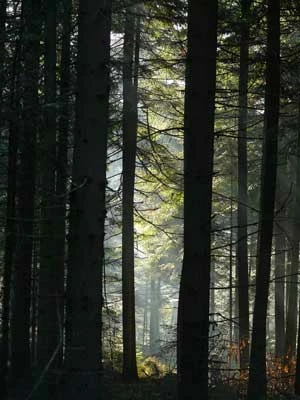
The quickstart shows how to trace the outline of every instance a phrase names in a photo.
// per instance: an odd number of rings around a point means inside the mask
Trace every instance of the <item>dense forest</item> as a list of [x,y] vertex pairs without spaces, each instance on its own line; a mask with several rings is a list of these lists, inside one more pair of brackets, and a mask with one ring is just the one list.
[[167,400],[300,399],[300,295],[298,286],[300,239],[300,1],[293,0],[0,0],[0,398],[4,400]]

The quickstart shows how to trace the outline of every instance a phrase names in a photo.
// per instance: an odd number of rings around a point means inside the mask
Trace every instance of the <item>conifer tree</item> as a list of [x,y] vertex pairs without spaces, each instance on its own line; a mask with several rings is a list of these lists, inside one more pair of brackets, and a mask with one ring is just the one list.
[[256,286],[254,310],[250,364],[248,392],[248,400],[262,400],[267,398],[266,355],[266,323],[270,277],[273,223],[274,217],[275,193],[276,189],[277,159],[278,133],[280,87],[280,0],[269,0],[267,4],[267,37],[265,107],[264,132],[263,159],[261,181],[260,214],[258,238],[257,270],[256,279]]
[[107,141],[108,127],[110,40],[111,18],[111,3],[104,0],[80,0],[79,5],[78,67],[77,88],[75,145],[73,159],[72,188],[70,210],[69,246],[66,299],[66,332],[65,365],[68,373],[65,398],[70,399],[97,399],[100,391],[100,369],[102,361],[101,335],[102,321],[102,282],[104,247],[104,225],[106,210],[105,202]]
[[185,114],[184,149],[184,255],[180,286],[178,313],[177,365],[178,371],[178,391],[180,400],[189,399],[208,399],[208,346],[209,324],[209,299],[211,254],[210,250],[211,238],[211,214],[212,192],[213,158],[214,115],[214,105],[216,74],[217,8],[217,0],[190,0],[188,4],[188,36],[186,70]]
[[16,252],[14,266],[13,297],[13,305],[11,325],[11,346],[12,350],[11,361],[12,376],[14,381],[18,381],[30,372],[30,317],[31,295],[31,274],[32,258],[34,211],[36,164],[36,142],[39,124],[39,97],[38,93],[39,81],[40,36],[41,28],[41,0],[24,1],[22,3],[22,9],[24,21],[23,46],[24,69],[22,85],[23,95],[22,126],[20,137],[20,160],[17,195],[18,199],[17,217],[18,241],[16,245]]
[[138,79],[139,35],[138,18],[135,16],[136,8],[129,5],[126,12],[125,23],[123,61],[123,167],[123,186],[122,209],[122,285],[123,307],[123,376],[126,381],[137,380],[136,351],[136,331],[135,308],[134,273],[134,242],[135,238],[134,231],[134,200],[135,172],[137,137],[137,91]]

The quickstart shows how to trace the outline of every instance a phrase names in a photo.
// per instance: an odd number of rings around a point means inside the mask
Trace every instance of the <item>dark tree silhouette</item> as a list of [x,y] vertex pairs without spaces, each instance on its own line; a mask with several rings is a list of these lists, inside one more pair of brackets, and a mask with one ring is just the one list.
[[[300,95],[298,101],[298,119],[297,150],[296,154],[297,158],[297,165],[296,169],[298,178],[296,184],[297,189],[298,189],[296,194],[295,221],[294,220],[295,225],[294,229],[296,230],[295,235],[297,235],[297,239],[299,239],[299,231],[300,227],[299,210],[299,202],[300,200],[299,196],[300,194],[299,190],[300,166]],[[295,386],[295,394],[300,396],[300,318],[298,315],[298,335],[297,344],[296,363]],[[297,312],[300,313],[300,306]],[[297,244],[299,250],[299,241]]]
[[255,302],[254,308],[251,352],[248,391],[248,400],[259,400],[266,399],[267,393],[266,364],[266,321],[270,278],[272,239],[276,185],[277,161],[278,133],[279,105],[280,85],[280,0],[268,0],[267,5],[267,50],[266,73],[265,106],[263,158],[261,181],[260,216],[258,238],[258,249]]
[[216,71],[217,5],[217,0],[190,0],[188,4],[188,49],[186,65],[185,124],[184,139],[184,255],[179,297],[177,358],[178,370],[178,391],[180,400],[193,399],[208,399],[208,354],[210,274],[211,212],[213,162],[214,106]]
[[300,153],[300,142],[298,143],[299,138],[297,138],[296,153],[296,159],[292,160],[293,170],[293,174],[295,181],[295,186],[293,200],[290,213],[292,218],[292,230],[289,239],[290,247],[290,270],[287,279],[289,283],[289,288],[287,302],[287,304],[285,338],[285,354],[289,360],[295,357],[296,353],[297,320],[298,283],[299,261],[299,220],[300,192],[299,194],[300,186],[300,166],[298,157]]
[[72,180],[73,185],[70,208],[69,250],[67,279],[66,332],[65,364],[68,372],[65,399],[97,399],[100,388],[100,370],[102,358],[101,338],[102,318],[102,270],[104,251],[104,238],[106,167],[108,122],[109,86],[109,66],[111,15],[111,3],[104,0],[80,0],[79,5],[78,70],[75,141]]
[[[11,280],[16,236],[15,235],[15,220],[16,206],[15,202],[16,192],[17,156],[19,125],[18,120],[20,109],[18,98],[19,98],[20,58],[20,40],[16,40],[11,71],[9,106],[11,113],[11,118],[9,119],[8,140],[8,154],[7,177],[5,237],[3,264],[1,311],[1,332],[0,355],[0,397],[5,397],[7,393],[7,383],[9,352],[9,334],[10,312]],[[0,67],[0,130],[5,126],[5,119],[2,115],[3,105],[3,95],[5,83],[4,80],[5,54],[4,48],[5,39],[6,1],[2,2],[0,12],[0,57],[2,61]]]
[[[40,162],[41,196],[41,212],[40,245],[39,287],[38,312],[38,324],[37,355],[39,367],[42,371],[53,355],[60,341],[60,324],[58,318],[58,288],[60,285],[58,279],[59,274],[57,270],[58,266],[55,262],[56,243],[54,239],[56,235],[55,227],[55,184],[56,162],[56,25],[57,21],[56,14],[56,1],[50,0],[45,1],[45,27],[44,31],[45,43],[45,55],[44,70],[45,82],[44,87],[43,122],[40,134],[39,154]],[[58,363],[58,355],[62,353],[57,352],[56,358],[53,361],[51,367]]]
[[251,0],[241,0],[241,14],[240,53],[239,90],[239,109],[238,132],[238,218],[237,241],[237,264],[238,286],[238,303],[240,355],[240,366],[242,370],[248,367],[249,359],[249,306],[248,283],[248,260],[247,237],[247,225],[248,221],[247,212],[248,195],[247,180],[247,172],[248,168],[247,161],[247,130],[248,80],[249,58],[249,21]]
[[14,380],[18,380],[28,374],[30,370],[30,316],[31,294],[31,272],[33,237],[34,203],[35,193],[35,182],[36,140],[39,123],[39,102],[38,93],[41,19],[41,0],[32,0],[22,2],[22,8],[24,23],[23,50],[24,65],[23,78],[23,95],[22,128],[20,139],[20,165],[18,177],[19,181],[17,191],[18,204],[17,213],[18,237],[14,267],[14,301],[11,324],[11,347],[12,351],[11,362],[12,376]]
[[134,193],[135,173],[137,134],[137,83],[139,48],[138,27],[139,22],[135,15],[135,8],[131,6],[127,8],[125,20],[124,45],[123,78],[123,186],[122,209],[122,285],[123,307],[123,376],[126,381],[137,380],[136,349],[136,333],[135,310],[134,275]]

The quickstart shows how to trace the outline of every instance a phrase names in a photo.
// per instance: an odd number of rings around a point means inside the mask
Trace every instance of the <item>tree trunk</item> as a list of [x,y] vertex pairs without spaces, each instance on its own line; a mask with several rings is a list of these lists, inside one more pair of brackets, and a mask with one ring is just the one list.
[[4,265],[2,288],[2,299],[1,330],[0,381],[0,387],[4,397],[6,393],[6,381],[8,370],[9,346],[9,332],[11,283],[13,259],[15,247],[15,206],[16,184],[17,154],[17,148],[18,126],[13,121],[10,126],[8,150],[8,178],[7,187],[6,214],[5,238]]
[[274,270],[275,279],[275,356],[282,361],[285,353],[285,320],[286,312],[285,307],[287,303],[285,293],[289,291],[285,289],[287,277],[287,251],[289,240],[286,238],[290,236],[284,226],[282,226],[287,219],[287,209],[286,198],[288,189],[289,181],[286,181],[287,167],[287,155],[285,149],[285,137],[279,133],[277,179],[275,203],[277,211],[275,218],[274,228],[275,254],[275,272]]
[[31,288],[31,339],[30,337],[31,343],[31,363],[34,368],[37,364],[37,328],[38,306],[38,274],[39,252],[39,231],[37,231],[37,228],[34,232],[34,238],[32,260],[32,265]]
[[[296,196],[296,207],[299,207],[299,200],[300,202],[299,194],[300,196],[299,190],[300,166],[300,95],[298,101],[298,127],[297,150],[297,174],[296,191],[297,189]],[[295,394],[300,396],[300,317],[298,314],[298,336],[297,345],[296,364],[295,387]],[[299,235],[300,223],[299,213],[295,213],[296,220],[295,221],[295,230],[297,230],[297,237],[299,240]],[[298,308],[298,313],[300,313],[300,304]],[[299,247],[299,241],[298,242],[298,249]]]
[[138,47],[139,38],[137,41],[134,33],[138,30],[138,22],[134,14],[136,8],[128,6],[126,14],[124,40],[123,88],[123,184],[122,213],[122,288],[123,310],[123,376],[126,381],[132,381],[137,379],[136,353],[136,334],[135,311],[134,267],[134,194],[135,172],[137,133],[137,93]]
[[1,338],[0,361],[0,395],[4,398],[7,392],[7,381],[9,354],[9,345],[10,341],[9,334],[10,312],[11,288],[11,283],[16,236],[15,228],[16,206],[16,186],[17,164],[17,156],[19,129],[20,108],[19,104],[20,52],[20,39],[16,43],[13,63],[12,68],[10,94],[10,116],[9,127],[8,150],[7,185],[6,210],[5,239],[4,252],[2,284],[1,321]]
[[285,347],[285,353],[289,360],[295,357],[296,346],[297,316],[297,294],[298,276],[299,248],[299,242],[296,238],[297,232],[294,232],[292,240],[291,259],[291,265],[290,274],[286,279],[290,281],[289,286],[290,291],[288,300],[286,320]]
[[272,238],[276,184],[278,128],[280,88],[280,0],[268,0],[267,17],[267,54],[266,77],[265,108],[263,159],[261,182],[260,217],[258,239],[258,250],[255,303],[254,306],[252,339],[248,393],[248,400],[259,400],[266,399],[267,393],[266,366],[266,322],[269,288],[271,260]]
[[146,279],[145,289],[144,302],[144,306],[143,325],[143,351],[144,353],[148,352],[148,340],[147,342],[148,334],[148,283]]
[[291,255],[290,276],[286,277],[289,282],[289,294],[287,308],[285,340],[285,353],[288,361],[295,357],[296,349],[297,321],[297,310],[298,288],[298,273],[299,269],[298,265],[299,261],[299,214],[300,200],[299,196],[300,186],[300,133],[297,139],[297,149],[296,158],[293,171],[295,167],[295,186],[293,207],[292,212],[293,222],[291,240],[290,238],[291,246]]
[[[215,319],[216,305],[215,295],[216,277],[216,265],[214,256],[212,256],[211,260],[210,289],[210,321],[213,323]],[[229,300],[229,307],[230,311],[232,311],[231,298],[230,293],[229,295],[230,299]]]
[[217,22],[217,0],[189,0],[188,5],[188,49],[186,65],[185,121],[184,138],[184,256],[180,287],[178,313],[177,365],[178,369],[178,392],[180,400],[208,399],[208,361],[209,307],[210,269],[211,215],[213,160],[214,107],[216,72]]
[[242,13],[241,18],[240,49],[239,97],[238,139],[238,204],[237,255],[238,294],[239,318],[239,332],[240,368],[243,370],[248,368],[249,360],[249,306],[248,283],[248,249],[247,242],[248,238],[247,231],[247,225],[248,221],[247,212],[248,195],[247,180],[247,122],[248,90],[249,39],[249,17],[251,0],[241,0],[241,9]]
[[11,364],[13,380],[18,380],[27,374],[30,370],[30,320],[31,270],[33,235],[35,180],[36,136],[39,123],[39,104],[38,93],[39,71],[41,12],[40,0],[32,0],[30,1],[23,1],[22,8],[24,19],[24,34],[23,45],[24,57],[23,90],[22,132],[20,143],[20,161],[19,184],[17,189],[18,209],[18,231],[19,235],[17,239],[14,278],[14,302],[11,326],[12,353]]
[[152,275],[151,280],[151,291],[150,326],[150,354],[155,355],[159,352],[160,346],[160,307],[160,279]]
[[[292,234],[291,232],[288,238],[288,248],[286,258],[287,258],[286,273],[286,284],[285,303],[285,311],[287,317],[288,309],[289,299],[291,292],[291,261],[292,257],[291,246],[291,238]],[[288,212],[288,218],[292,219],[292,217],[290,214],[290,212]]]
[[[233,298],[233,265],[234,267],[233,258],[233,229],[234,231],[233,224],[233,175],[231,172],[230,185],[231,194],[230,205],[230,224],[231,228],[230,231],[229,258],[229,312],[229,345],[231,349],[233,342],[233,305],[234,307]],[[215,268],[215,264],[212,259],[211,264],[211,268]],[[231,159],[231,168],[232,166],[232,154],[230,155]]]
[[[58,126],[57,155],[56,170],[56,195],[55,246],[55,263],[57,267],[57,305],[61,321],[64,322],[64,285],[66,250],[66,215],[67,193],[68,163],[68,150],[71,112],[70,107],[71,73],[70,75],[71,55],[71,40],[72,18],[72,0],[63,0],[62,31],[62,42],[60,72],[60,104]],[[60,348],[59,362],[63,354],[63,348]],[[60,326],[60,335],[64,335],[63,326]]]
[[2,117],[3,109],[3,98],[5,82],[5,52],[6,30],[6,14],[7,0],[2,0],[0,6],[0,130],[2,129],[3,125],[3,115]]
[[[43,125],[40,134],[40,145],[39,150],[40,156],[41,186],[41,217],[40,240],[40,257],[39,280],[38,325],[37,356],[39,369],[42,371],[50,360],[60,342],[60,334],[62,321],[58,314],[59,310],[58,305],[58,297],[57,288],[59,283],[57,265],[55,261],[54,255],[56,251],[55,240],[56,235],[54,222],[55,214],[54,206],[55,200],[56,136],[56,1],[50,0],[45,1],[45,49],[44,72],[45,76],[44,95]],[[51,363],[51,368],[59,363],[57,355]],[[43,380],[47,385],[47,377]]]
[[109,80],[111,9],[111,2],[103,0],[80,0],[79,5],[78,70],[75,143],[72,180],[73,184],[70,209],[69,250],[68,262],[67,285],[65,363],[67,370],[66,392],[64,398],[73,400],[98,399],[99,395],[100,374],[102,355],[102,278],[104,250],[105,197],[106,179],[107,139],[108,130]]
[[280,229],[275,223],[275,355],[279,358],[283,357],[284,353],[285,327],[285,295],[284,285],[285,279],[285,260],[286,242],[284,233]]

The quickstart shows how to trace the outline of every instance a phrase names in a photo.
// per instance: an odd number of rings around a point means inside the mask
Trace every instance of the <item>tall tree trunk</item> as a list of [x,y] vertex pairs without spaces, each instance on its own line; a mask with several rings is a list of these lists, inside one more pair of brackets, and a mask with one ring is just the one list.
[[[291,232],[288,238],[288,248],[286,258],[287,258],[286,273],[286,284],[285,303],[285,311],[287,317],[288,309],[289,299],[291,292],[291,261],[292,257],[291,246]],[[290,208],[288,211],[288,218],[292,219],[292,217],[290,213]]]
[[151,295],[150,318],[150,354],[154,355],[158,353],[160,348],[160,327],[159,323],[160,317],[160,279],[153,274],[151,278]]
[[247,225],[248,221],[247,212],[248,195],[247,180],[247,127],[248,85],[249,51],[249,17],[251,0],[241,0],[241,13],[240,54],[239,92],[238,142],[238,204],[237,255],[238,294],[239,312],[239,330],[240,368],[243,370],[248,368],[249,360],[249,305],[248,282],[248,249],[247,242],[248,238],[247,231]]
[[31,339],[30,337],[31,343],[31,363],[34,368],[37,364],[37,328],[38,306],[38,274],[39,252],[39,230],[38,233],[36,228],[34,231],[34,238],[32,260],[32,264],[31,287]]
[[[231,170],[230,187],[231,192],[230,207],[230,224],[231,228],[230,231],[229,258],[229,345],[231,349],[233,342],[233,305],[234,307],[233,298],[233,264],[234,266],[233,259],[233,229],[234,231],[233,224],[233,175]],[[210,267],[215,267],[215,266],[212,260],[212,266]],[[232,168],[232,153],[231,156],[231,166]]]
[[256,290],[253,320],[253,325],[248,392],[248,400],[259,400],[266,399],[267,393],[266,366],[266,323],[269,288],[271,260],[272,238],[276,184],[278,129],[280,89],[280,0],[268,0],[267,17],[267,54],[266,77],[265,108],[263,159],[261,182],[260,217],[258,239],[258,250],[256,284]]
[[[59,313],[61,322],[64,322],[64,285],[66,250],[66,215],[67,193],[68,163],[68,147],[70,132],[70,121],[71,117],[70,102],[71,78],[71,40],[72,18],[72,0],[62,0],[63,5],[62,24],[62,42],[60,72],[60,80],[59,84],[60,90],[60,103],[58,127],[56,174],[56,199],[55,244],[56,248],[55,253],[55,262],[57,266],[57,312]],[[59,357],[61,358],[63,354],[63,348],[61,348]],[[60,328],[60,335],[63,335],[63,325]]]
[[109,92],[110,33],[111,21],[111,2],[104,0],[80,0],[79,4],[78,71],[75,142],[72,179],[73,185],[70,208],[69,250],[67,279],[66,336],[65,361],[68,374],[65,399],[97,399],[99,395],[100,372],[102,356],[102,278],[104,250],[104,226],[106,210],[105,205],[106,172]]
[[9,354],[9,334],[10,312],[11,288],[11,283],[16,236],[15,227],[16,205],[16,186],[17,164],[17,154],[18,144],[20,109],[19,103],[20,69],[20,39],[15,44],[15,53],[12,68],[10,94],[10,116],[9,127],[8,150],[7,185],[6,210],[5,239],[4,249],[3,272],[2,282],[1,323],[1,337],[0,360],[0,396],[5,397],[7,390],[7,381]]
[[[298,334],[297,345],[296,364],[295,387],[295,391],[296,395],[300,395],[300,317],[298,314]],[[299,94],[298,103],[298,127],[297,150],[297,173],[298,179],[300,176],[300,96]],[[299,235],[300,223],[299,213],[295,215],[296,219],[294,222],[295,222],[295,229],[297,229],[297,234]],[[296,199],[296,206],[300,207],[299,206],[300,197],[299,185],[298,187],[299,181],[297,181],[296,188],[297,188]],[[298,312],[299,314],[300,312],[300,305],[299,303]],[[298,245],[299,247],[299,243],[298,241]],[[298,237],[299,240],[299,236]]]
[[284,233],[280,230],[275,221],[275,289],[275,353],[276,357],[280,358],[284,356],[285,324],[285,292],[284,288],[285,276],[285,260],[286,242]]
[[148,348],[147,338],[148,334],[148,283],[147,280],[145,286],[144,305],[143,326],[143,352],[146,353],[146,348],[148,352]]
[[123,187],[122,210],[122,288],[123,310],[123,376],[126,381],[132,381],[137,379],[136,350],[135,296],[134,285],[134,194],[137,130],[137,82],[138,52],[135,52],[135,48],[138,49],[138,41],[135,36],[136,28],[138,29],[137,20],[134,14],[136,9],[131,6],[127,8],[125,24],[124,43],[123,85]]
[[186,65],[185,129],[184,136],[184,255],[180,286],[178,314],[177,364],[178,368],[178,392],[180,400],[208,399],[208,359],[209,311],[211,220],[213,160],[214,110],[216,71],[217,23],[217,0],[189,0],[188,5],[188,49]]
[[290,240],[291,244],[291,257],[290,276],[286,277],[289,282],[289,294],[287,307],[285,341],[285,354],[288,360],[290,360],[295,357],[296,347],[297,321],[297,310],[298,288],[298,273],[299,269],[298,265],[299,261],[299,214],[300,200],[299,196],[300,186],[300,135],[299,133],[297,140],[296,158],[293,170],[295,169],[295,178],[296,182],[295,184],[293,208],[291,213],[293,218],[292,231]]
[[295,356],[296,346],[297,316],[297,292],[298,276],[299,248],[299,242],[296,238],[297,232],[293,232],[292,244],[291,255],[291,265],[290,274],[287,278],[290,282],[289,284],[290,290],[287,307],[286,322],[285,345],[285,353],[289,361]]
[[[286,219],[287,215],[286,194],[287,190],[282,183],[286,178],[287,170],[287,155],[285,151],[285,139],[279,132],[277,180],[275,204],[277,209],[274,226],[275,258],[275,272],[274,270],[275,279],[275,356],[279,359],[283,357],[285,353],[285,319],[286,313],[285,306],[286,302],[285,287],[285,283],[287,279],[286,273],[287,256],[286,254],[289,241],[287,239],[287,234],[282,225]],[[280,151],[280,146],[282,140],[283,151]]]
[[6,14],[7,0],[2,0],[0,6],[0,131],[2,130],[3,124],[3,97],[5,81],[5,52],[6,30]]
[[39,104],[38,93],[39,71],[41,12],[40,0],[23,1],[22,8],[24,20],[24,37],[23,42],[24,58],[23,105],[22,120],[23,126],[20,144],[20,164],[19,183],[17,191],[18,205],[18,238],[16,248],[16,254],[14,276],[14,302],[11,326],[12,353],[11,364],[13,380],[17,380],[27,374],[30,369],[30,318],[31,270],[33,235],[35,180],[36,136],[39,123]]
[[[212,256],[211,260],[210,289],[210,321],[213,323],[215,319],[216,307],[215,291],[216,281],[216,265],[214,256]],[[230,302],[231,298],[230,297],[229,302],[229,304]],[[230,308],[230,304],[229,305],[229,309]]]
[[[39,294],[37,356],[39,369],[43,370],[54,354],[56,348],[60,342],[60,326],[61,322],[58,317],[58,295],[57,291],[58,281],[58,271],[54,256],[56,249],[55,236],[56,236],[54,219],[55,215],[54,205],[55,193],[56,143],[56,1],[50,0],[45,0],[45,27],[44,31],[45,49],[44,74],[45,74],[44,97],[43,124],[40,134],[40,146],[39,150],[40,156],[41,184],[41,210],[40,249],[39,288]],[[57,355],[50,367],[59,363]],[[43,381],[47,383],[47,378]]]
[[2,285],[2,296],[1,332],[1,342],[0,365],[0,387],[4,397],[6,393],[6,381],[8,370],[9,346],[9,332],[11,283],[13,259],[15,247],[15,206],[16,184],[17,154],[17,147],[18,127],[14,120],[10,126],[8,150],[8,174],[7,189],[6,212],[5,240],[4,263],[4,267]]

